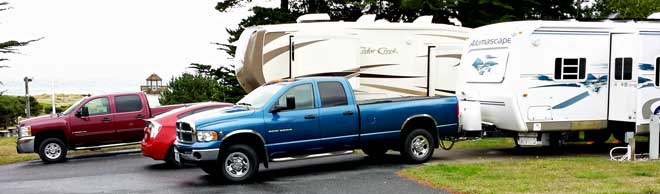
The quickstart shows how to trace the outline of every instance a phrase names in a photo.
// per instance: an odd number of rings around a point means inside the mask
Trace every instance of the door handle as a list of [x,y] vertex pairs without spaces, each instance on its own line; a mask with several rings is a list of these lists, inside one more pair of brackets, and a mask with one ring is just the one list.
[[109,118],[104,118],[100,121],[105,122],[109,122],[112,120]]
[[346,111],[342,113],[342,114],[346,116],[353,115],[353,111]]
[[144,115],[140,114],[138,114],[138,116],[137,114],[135,118],[139,119],[143,119],[144,117]]
[[311,115],[307,115],[303,118],[308,119],[315,119],[316,117],[316,115],[310,114]]

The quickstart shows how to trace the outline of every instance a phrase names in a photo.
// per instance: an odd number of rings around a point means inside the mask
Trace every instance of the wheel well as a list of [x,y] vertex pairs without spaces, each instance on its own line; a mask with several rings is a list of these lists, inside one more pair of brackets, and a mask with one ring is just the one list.
[[268,167],[268,158],[265,146],[262,138],[254,134],[248,133],[242,133],[236,134],[231,136],[224,139],[221,145],[220,150],[226,150],[230,146],[236,144],[245,144],[251,147],[256,151],[259,158],[259,161],[263,162],[265,167]]
[[38,148],[43,140],[47,139],[48,138],[57,138],[61,140],[69,147],[68,142],[68,140],[66,136],[62,130],[48,130],[46,131],[42,131],[35,135],[35,145],[34,143],[35,148],[35,152],[38,152]]
[[411,119],[406,122],[402,129],[401,136],[402,139],[406,137],[408,133],[415,129],[425,129],[430,132],[434,141],[434,145],[433,146],[437,148],[439,146],[438,139],[438,134],[437,130],[436,123],[432,118],[426,117],[416,117]]

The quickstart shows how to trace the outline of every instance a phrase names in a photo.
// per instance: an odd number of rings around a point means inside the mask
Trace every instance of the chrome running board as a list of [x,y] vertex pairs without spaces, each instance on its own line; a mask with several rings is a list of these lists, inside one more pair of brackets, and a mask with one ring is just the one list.
[[270,160],[273,162],[281,162],[297,160],[309,159],[316,158],[326,157],[344,155],[353,154],[354,152],[353,150],[350,150],[346,151],[341,151],[324,153],[307,155],[295,156],[291,157],[277,158]]
[[111,144],[97,146],[79,147],[74,148],[74,150],[84,150],[95,149],[99,149],[111,147],[116,147],[120,146],[133,145],[139,144],[142,142],[131,142],[127,143],[123,143]]

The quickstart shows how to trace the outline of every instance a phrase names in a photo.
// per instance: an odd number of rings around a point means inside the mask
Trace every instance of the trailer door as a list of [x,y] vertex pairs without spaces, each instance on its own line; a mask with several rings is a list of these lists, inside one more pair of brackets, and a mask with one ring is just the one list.
[[431,92],[426,94],[432,96],[438,95],[445,96],[451,96],[455,95],[457,75],[458,73],[458,68],[464,43],[460,42],[454,43],[449,42],[447,43],[439,43],[428,46],[428,58],[427,64],[428,76],[427,80],[428,88]]
[[608,112],[608,120],[634,122],[635,122],[637,74],[635,64],[639,63],[637,58],[639,47],[637,36],[636,34],[628,33],[623,34],[611,34],[610,55],[609,93]]

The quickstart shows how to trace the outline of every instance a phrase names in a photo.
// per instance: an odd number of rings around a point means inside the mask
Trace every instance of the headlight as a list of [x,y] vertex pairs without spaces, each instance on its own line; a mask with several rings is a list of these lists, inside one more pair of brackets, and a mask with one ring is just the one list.
[[29,126],[22,126],[21,128],[20,126],[19,132],[21,137],[24,137],[31,136],[31,127]]
[[151,122],[151,127],[150,138],[152,139],[156,137],[160,130],[161,126],[161,125],[156,122]]
[[196,140],[200,142],[205,142],[214,141],[218,139],[218,136],[216,132],[214,131],[197,131],[196,134],[197,139]]

